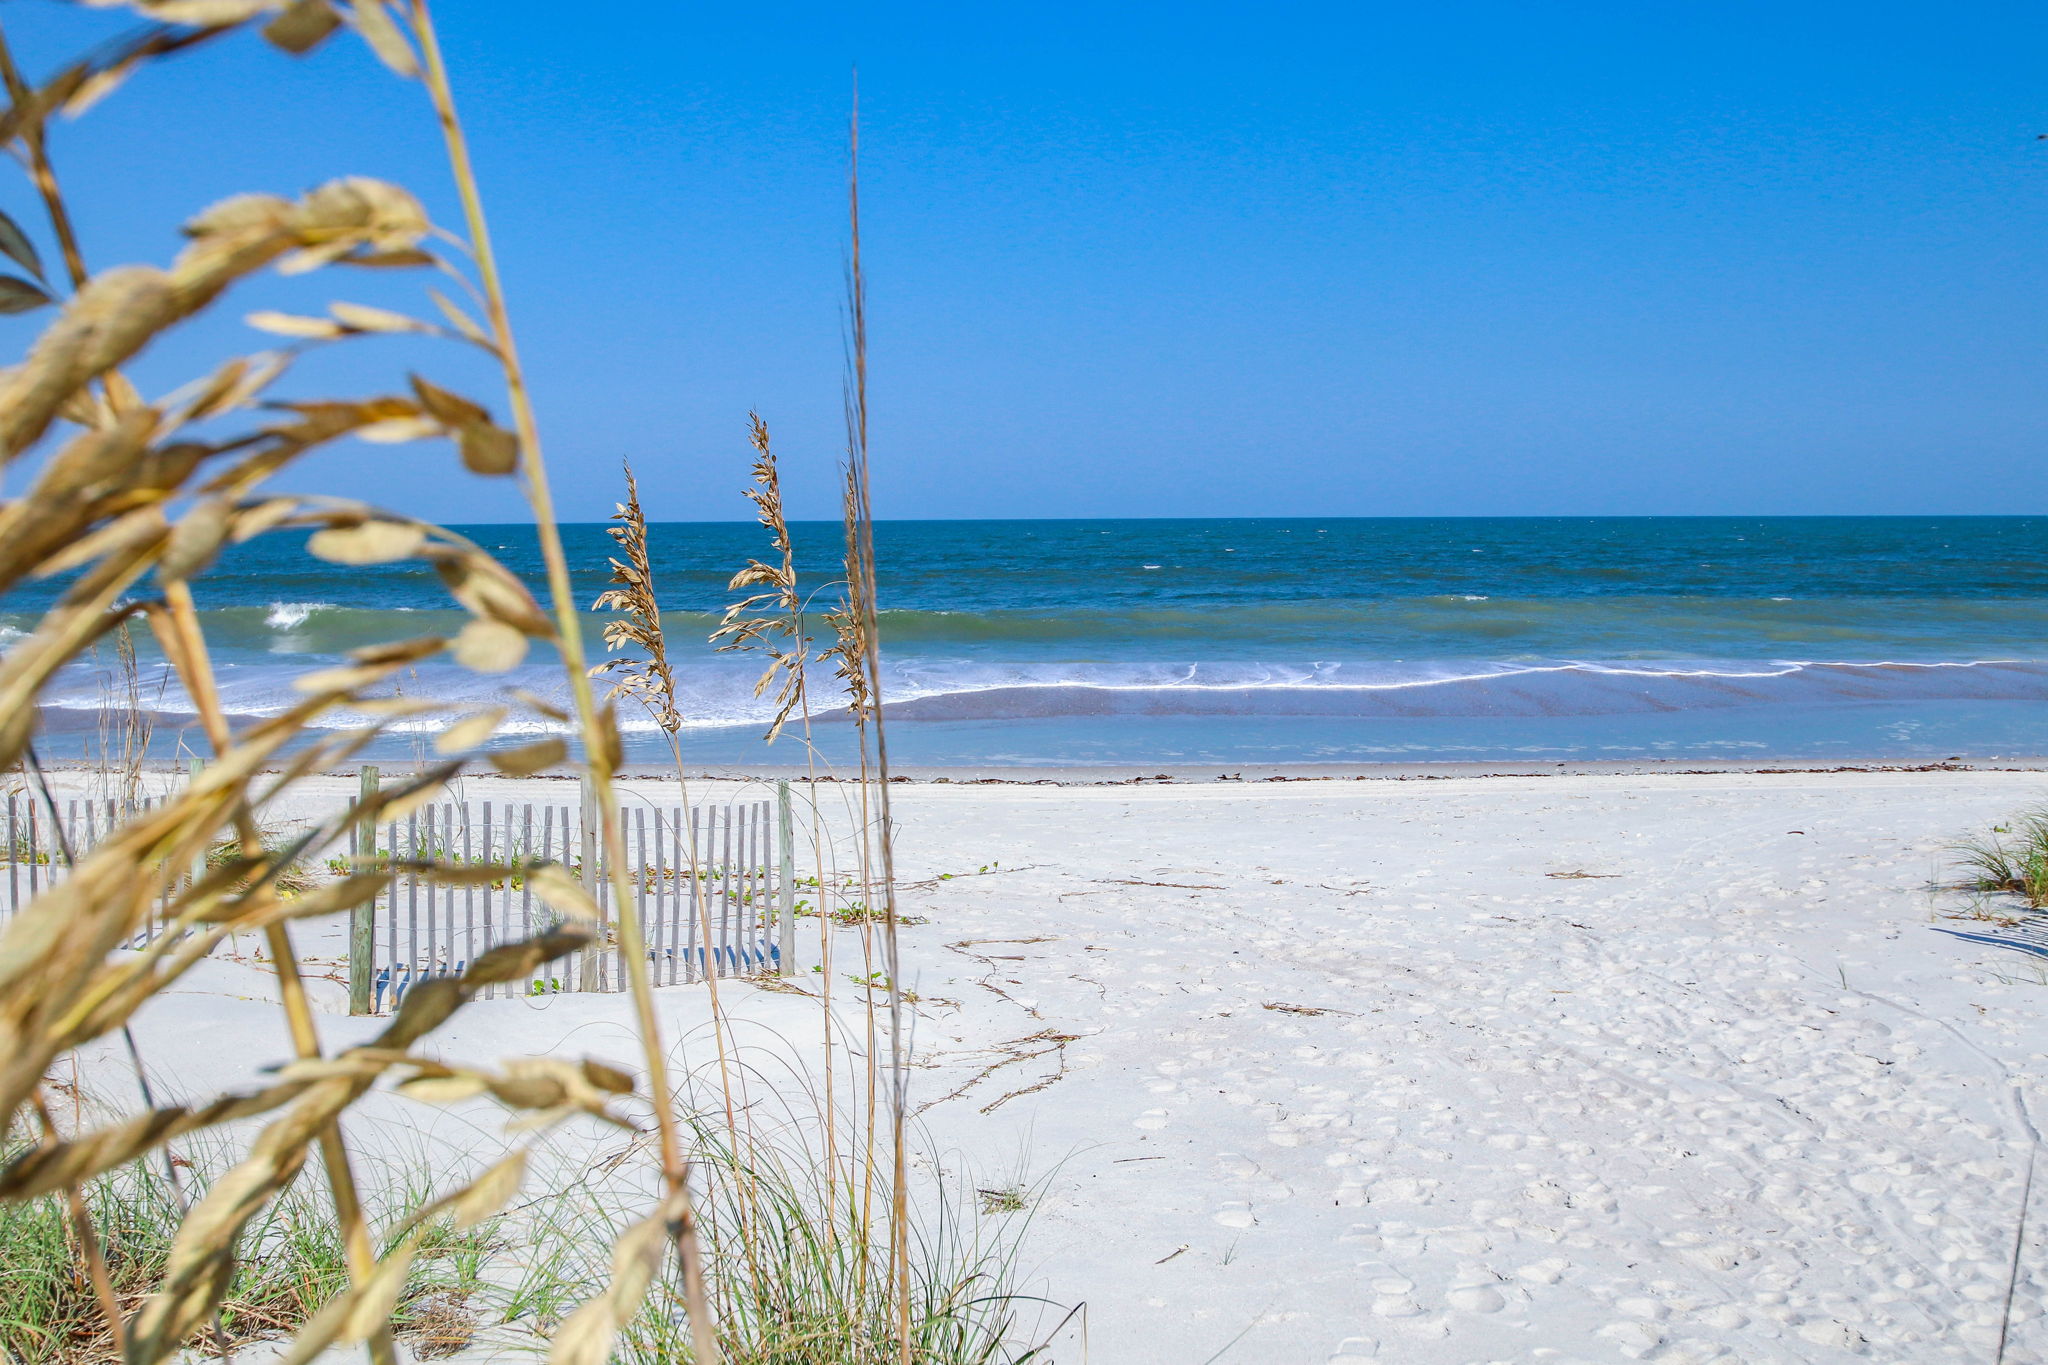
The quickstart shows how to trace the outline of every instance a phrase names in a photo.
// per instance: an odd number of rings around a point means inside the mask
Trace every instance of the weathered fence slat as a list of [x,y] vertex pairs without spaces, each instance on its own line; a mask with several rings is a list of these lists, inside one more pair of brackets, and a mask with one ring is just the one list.
[[[596,818],[594,801],[575,806],[447,803],[426,807],[389,840],[407,856],[498,864],[576,855],[570,865],[600,909],[594,943],[526,981],[492,989],[492,994],[622,990],[628,982],[621,930],[626,913],[637,918],[653,981],[662,985],[701,982],[706,976],[789,970],[793,889],[786,884],[793,862],[770,802],[679,808],[633,806],[621,812],[620,844],[626,862],[621,879],[634,903],[620,905],[601,838],[582,817]],[[517,930],[523,937],[552,922],[553,912],[537,908],[523,878],[442,886],[407,869],[394,878],[386,899],[393,908],[402,897],[408,910],[402,925],[388,908],[375,954],[379,976],[373,995],[376,1009],[390,1009],[417,980],[457,972]]]
[[[670,807],[638,804],[622,812],[620,845],[627,863],[620,880],[633,904],[619,905],[595,826],[596,804],[434,802],[384,824],[356,814],[345,818],[342,838],[350,871],[375,869],[385,874],[378,894],[342,917],[329,949],[345,965],[350,1013],[387,1013],[418,981],[459,973],[490,949],[561,921],[515,869],[490,880],[439,881],[420,874],[419,864],[435,860],[476,867],[559,861],[581,880],[601,909],[593,944],[521,980],[491,987],[487,994],[501,996],[624,989],[629,976],[619,929],[626,914],[636,916],[652,980],[661,986],[702,982],[707,976],[794,971],[794,864],[788,791],[783,785],[774,800]],[[47,800],[18,791],[7,796],[5,901],[0,916],[16,911],[66,876],[69,863],[157,805],[156,798]],[[207,874],[203,850],[185,867],[162,869],[160,905]],[[365,766],[353,807],[365,811],[379,790],[376,768]],[[165,923],[154,914],[139,929],[133,946],[147,945]]]

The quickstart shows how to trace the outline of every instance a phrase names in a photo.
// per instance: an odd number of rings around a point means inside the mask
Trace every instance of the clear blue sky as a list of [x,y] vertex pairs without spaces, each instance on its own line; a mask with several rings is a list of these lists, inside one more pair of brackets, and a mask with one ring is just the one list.
[[[757,405],[775,429],[803,513],[831,515],[839,414],[844,128],[850,67],[861,68],[878,500],[885,516],[2042,512],[2048,436],[2043,14],[2037,6],[1809,3],[744,5],[437,0],[474,137],[567,515],[607,513],[620,454],[636,459],[652,514],[680,520],[744,516],[745,411]],[[55,148],[97,261],[167,258],[170,222],[223,194],[362,172],[403,180],[456,223],[420,92],[385,76],[347,39],[299,64],[248,41],[164,65],[64,132]],[[460,474],[451,455],[377,446],[317,466],[318,482],[459,521],[516,516],[506,490]],[[233,309],[412,300],[412,281],[329,274],[245,288]],[[481,385],[467,361],[395,345],[296,379],[304,392],[365,386],[404,363]],[[17,0],[0,12],[36,72],[104,21]],[[0,201],[26,221],[33,201],[12,181]],[[184,376],[158,355],[147,373],[163,387]]]

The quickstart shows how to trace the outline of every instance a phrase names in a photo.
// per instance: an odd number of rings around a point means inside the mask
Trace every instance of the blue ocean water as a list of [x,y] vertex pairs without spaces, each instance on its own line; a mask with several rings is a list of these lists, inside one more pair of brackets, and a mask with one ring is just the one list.
[[[884,668],[894,757],[905,763],[970,765],[1354,763],[1443,759],[1914,759],[2048,754],[2048,517],[1918,518],[1484,518],[887,522],[877,527]],[[291,677],[363,644],[458,626],[432,573],[404,565],[344,571],[306,556],[297,537],[271,537],[236,550],[197,586],[229,706],[253,717],[289,703]],[[706,763],[800,762],[791,739],[765,751],[758,739],[769,706],[751,695],[759,661],[712,652],[706,644],[738,565],[766,550],[754,525],[670,523],[651,528],[656,577],[685,692],[687,754]],[[479,699],[512,684],[562,697],[553,659],[536,657],[511,678],[479,678],[436,664],[405,680],[408,692]],[[842,540],[836,524],[793,528],[821,636]],[[599,524],[566,528],[583,602],[602,592],[610,543]],[[460,528],[536,584],[542,575],[530,527]],[[847,751],[827,669],[816,670],[816,739],[830,758]],[[104,670],[82,669],[46,699],[60,708],[96,709],[105,692]],[[24,629],[39,597],[19,592],[0,604],[0,632]],[[182,699],[148,659],[150,701],[176,711]],[[652,724],[627,712],[628,736],[641,757],[654,756]]]

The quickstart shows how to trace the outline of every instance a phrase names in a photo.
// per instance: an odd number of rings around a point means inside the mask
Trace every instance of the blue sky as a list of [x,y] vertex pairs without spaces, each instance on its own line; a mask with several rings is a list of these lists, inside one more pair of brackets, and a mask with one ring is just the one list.
[[[438,12],[475,142],[566,515],[606,514],[621,454],[634,458],[652,514],[678,520],[741,517],[749,406],[774,427],[800,513],[831,515],[838,453],[845,117],[851,68],[861,72],[877,497],[887,517],[2036,512],[2044,507],[2044,347],[2042,14],[2022,4],[1260,4],[718,6],[615,0],[600,6],[440,0]],[[63,132],[55,149],[96,263],[168,257],[176,220],[221,195],[359,172],[402,180],[456,224],[424,100],[343,41],[300,63],[248,41],[163,65]],[[359,448],[309,467],[298,481],[462,521],[516,517],[509,490],[467,477],[441,449]],[[411,365],[479,392],[489,377],[461,356],[389,344],[296,376],[301,393],[369,389]],[[247,286],[232,308],[317,307],[332,297],[410,306],[420,282],[334,274]],[[0,17],[37,74],[108,21],[33,0],[13,0]],[[192,332],[209,349],[239,342],[225,318]],[[165,388],[187,372],[167,351],[144,374]],[[34,201],[13,181],[0,204],[29,222]]]

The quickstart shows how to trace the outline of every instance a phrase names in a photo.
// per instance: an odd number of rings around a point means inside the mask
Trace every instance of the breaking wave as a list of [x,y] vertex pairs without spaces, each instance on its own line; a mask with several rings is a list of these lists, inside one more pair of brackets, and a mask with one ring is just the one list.
[[[1920,701],[2048,701],[2048,660],[1986,660],[1946,662],[1720,661],[1601,662],[1562,660],[1536,663],[1383,663],[1079,664],[907,661],[885,666],[884,692],[890,717],[907,722],[1098,716],[1325,717],[1384,718],[1642,715],[1776,705],[1828,705]],[[770,704],[752,696],[758,666],[743,659],[680,668],[688,724],[696,728],[756,725],[771,715]],[[522,686],[563,701],[558,674],[542,666],[491,679],[438,663],[421,667],[403,690],[457,704],[501,699],[507,686]],[[290,684],[299,669],[246,664],[223,677],[223,703],[233,714],[273,715],[298,699]],[[83,681],[46,698],[50,706],[96,708],[103,694]],[[828,722],[841,713],[825,694],[823,669],[814,674],[815,717]],[[653,728],[627,706],[620,720],[628,731]],[[164,707],[177,710],[182,698],[166,679]],[[446,721],[429,717],[414,724],[435,731]],[[338,714],[331,723],[346,726],[359,718]]]

